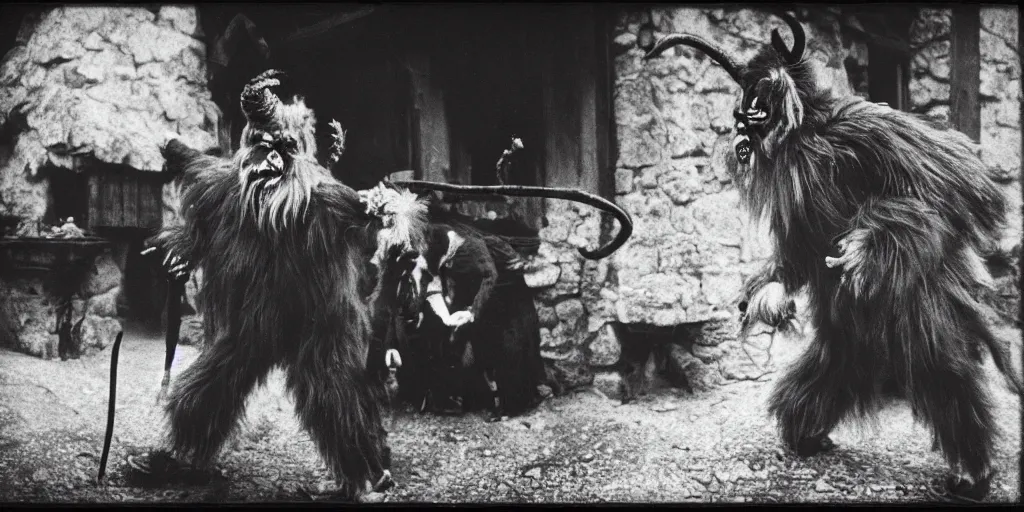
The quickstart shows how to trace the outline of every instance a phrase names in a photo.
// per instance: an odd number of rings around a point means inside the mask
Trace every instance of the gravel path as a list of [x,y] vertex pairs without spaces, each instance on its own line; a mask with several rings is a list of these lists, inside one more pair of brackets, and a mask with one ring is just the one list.
[[[801,460],[783,451],[763,406],[771,383],[733,382],[715,391],[693,395],[662,388],[638,402],[624,406],[592,388],[548,400],[531,414],[490,425],[476,414],[453,418],[404,412],[397,413],[390,437],[396,486],[385,495],[388,502],[915,502],[932,500],[928,485],[945,475],[946,467],[938,454],[930,451],[931,439],[923,427],[914,424],[908,409],[898,404],[881,413],[875,426],[842,427],[832,435],[839,447],[831,453]],[[224,478],[206,485],[147,488],[129,485],[124,472],[124,456],[153,448],[161,437],[162,414],[155,405],[164,345],[159,337],[127,333],[121,350],[115,433],[105,486],[95,486],[107,405],[109,352],[69,362],[49,361],[0,350],[0,483],[0,502],[214,502],[303,501],[326,499],[333,486],[307,435],[300,431],[278,372],[251,398],[246,422],[236,440],[225,449],[217,464]],[[1002,431],[994,464],[998,471],[988,502],[1020,501],[1020,400],[1006,390],[990,368]],[[772,355],[783,366],[803,347],[800,340],[779,340]],[[176,369],[194,360],[195,348],[179,347]],[[1020,331],[1005,328],[1001,335],[1020,338]]]

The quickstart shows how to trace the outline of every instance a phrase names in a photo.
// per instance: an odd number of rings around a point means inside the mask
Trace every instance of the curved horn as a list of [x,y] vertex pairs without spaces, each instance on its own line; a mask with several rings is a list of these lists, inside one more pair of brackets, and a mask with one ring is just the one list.
[[772,30],[771,41],[773,46],[789,65],[794,65],[800,61],[805,50],[806,36],[801,24],[793,16],[786,12],[782,12],[780,15],[789,27],[793,35],[794,41],[793,49],[789,50],[784,43],[777,29]]
[[644,55],[643,59],[648,60],[658,56],[668,49],[675,46],[683,44],[699,49],[724,68],[737,83],[742,84],[740,73],[741,67],[733,60],[724,53],[721,49],[709,42],[699,37],[687,34],[670,34],[660,39],[648,53]]
[[580,254],[585,258],[595,260],[603,258],[611,254],[625,243],[631,235],[633,228],[632,220],[628,213],[615,204],[602,197],[582,191],[571,189],[511,185],[499,186],[481,186],[463,185],[418,181],[394,181],[393,184],[413,190],[432,190],[444,192],[471,193],[528,197],[539,197],[571,200],[589,205],[613,214],[619,222],[620,228],[612,242],[594,251],[579,249]]
[[252,79],[244,88],[241,95],[241,108],[248,122],[255,125],[262,125],[274,119],[278,108],[283,102],[269,89],[280,84],[280,78],[284,76],[283,72],[272,69],[264,72]]

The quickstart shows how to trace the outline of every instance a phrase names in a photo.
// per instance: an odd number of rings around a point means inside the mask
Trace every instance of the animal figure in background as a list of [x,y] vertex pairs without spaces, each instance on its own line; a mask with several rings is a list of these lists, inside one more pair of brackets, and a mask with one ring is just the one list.
[[644,57],[648,60],[681,43],[697,48],[721,65],[742,88],[742,99],[736,112],[732,162],[741,193],[753,215],[768,220],[776,249],[766,268],[744,285],[745,316],[751,321],[785,319],[790,306],[785,294],[776,293],[779,282],[790,295],[806,286],[815,336],[808,350],[779,381],[769,400],[769,411],[777,418],[784,443],[803,457],[834,447],[828,435],[843,418],[870,416],[893,394],[908,400],[917,418],[929,426],[954,474],[946,481],[952,494],[975,499],[987,492],[992,474],[990,465],[996,427],[978,356],[979,345],[988,346],[998,367],[1019,394],[1020,384],[1004,349],[983,320],[975,293],[989,278],[979,256],[998,236],[1007,203],[976,153],[976,146],[967,136],[919,117],[855,97],[837,95],[817,78],[811,63],[804,57],[805,35],[800,23],[786,13],[785,20],[793,33],[793,49],[787,47],[776,29],[771,42],[745,64],[737,62],[713,44],[694,35],[674,34],[662,37]]
[[[388,344],[388,333],[403,308],[396,290],[404,276],[412,274],[416,259],[425,249],[425,208],[419,208],[415,194],[402,189],[392,190],[405,201],[374,203],[338,181],[317,163],[313,113],[297,95],[286,104],[272,91],[283,74],[270,70],[253,79],[241,93],[241,104],[247,120],[239,150],[229,159],[204,155],[173,139],[162,149],[169,168],[178,171],[185,190],[182,197],[183,225],[164,229],[153,242],[163,249],[172,276],[200,267],[205,275],[200,290],[206,345],[198,357],[175,381],[165,407],[169,421],[170,461],[180,459],[200,467],[210,464],[244,413],[246,398],[274,366],[284,369],[300,421],[336,479],[340,497],[371,502],[391,483],[390,460],[382,418],[394,388],[393,374],[403,363],[400,353]],[[421,189],[572,199],[613,212],[621,225],[615,240],[596,251],[580,251],[591,258],[605,257],[628,240],[632,226],[628,214],[602,198],[574,190],[511,186],[479,187],[416,182],[403,184]],[[144,471],[155,471],[168,456],[134,463]]]
[[406,353],[418,355],[410,358],[416,364],[402,374],[402,381],[412,392],[405,396],[422,410],[429,408],[435,412],[456,413],[486,406],[491,421],[523,413],[543,397],[546,387],[558,387],[548,376],[540,352],[540,325],[531,290],[526,286],[523,259],[506,239],[482,229],[470,219],[435,207],[431,209],[430,221],[425,234],[426,248],[417,264],[410,288],[416,291],[409,298],[418,302],[414,309],[419,312],[416,324],[408,336]]
[[[612,243],[598,251],[580,251],[583,256],[594,260],[609,255],[627,239],[632,230],[629,215],[605,199],[578,191],[509,185],[480,187],[416,182],[385,182],[370,190],[361,192],[371,211],[376,211],[393,228],[382,230],[378,240],[378,252],[397,243],[415,249],[417,265],[394,293],[403,296],[405,320],[393,323],[391,345],[409,356],[398,374],[402,397],[419,406],[421,412],[459,413],[486,404],[491,422],[524,412],[559,385],[548,374],[540,354],[540,325],[532,294],[525,281],[523,258],[506,235],[527,229],[521,225],[510,226],[466,217],[442,208],[436,198],[422,199],[405,188],[439,190],[458,193],[499,193],[509,195],[559,198],[583,202],[614,213],[622,228]],[[504,152],[498,162],[498,175],[507,177],[512,155],[524,147],[521,139],[513,138],[511,149]],[[344,135],[336,125],[336,140]]]

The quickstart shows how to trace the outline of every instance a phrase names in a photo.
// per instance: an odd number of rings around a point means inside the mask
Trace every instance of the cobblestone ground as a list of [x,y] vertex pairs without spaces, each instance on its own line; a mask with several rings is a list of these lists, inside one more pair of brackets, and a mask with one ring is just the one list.
[[[920,502],[934,499],[928,488],[947,471],[943,460],[930,450],[930,435],[913,421],[907,407],[896,405],[883,412],[875,425],[842,428],[832,435],[839,448],[830,453],[801,461],[783,450],[763,406],[771,382],[734,382],[711,392],[694,395],[663,388],[636,403],[625,406],[591,388],[548,400],[532,413],[500,423],[486,424],[480,415],[444,417],[403,412],[396,416],[391,435],[396,486],[386,494],[387,502]],[[245,426],[217,462],[223,477],[208,485],[143,488],[127,483],[124,462],[126,455],[146,451],[158,442],[163,420],[155,401],[162,360],[162,339],[130,333],[122,344],[115,434],[105,486],[94,484],[101,449],[108,390],[109,353],[67,362],[47,361],[7,351],[0,352],[0,502],[247,502],[324,500],[334,488],[307,435],[300,431],[278,372],[251,399]],[[988,502],[1020,501],[1020,402],[990,370],[1002,433],[994,463],[998,472]],[[803,348],[801,340],[778,340],[774,354],[781,366]],[[196,349],[179,347],[176,369],[194,360]],[[1001,335],[1018,338],[1021,332],[1007,328]]]

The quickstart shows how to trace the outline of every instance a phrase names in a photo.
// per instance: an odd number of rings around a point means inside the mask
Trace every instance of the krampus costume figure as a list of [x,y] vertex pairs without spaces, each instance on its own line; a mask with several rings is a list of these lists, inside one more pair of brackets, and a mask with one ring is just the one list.
[[[916,416],[931,427],[937,444],[956,473],[948,482],[955,493],[973,497],[988,491],[995,424],[981,366],[974,357],[979,343],[988,346],[1001,372],[1015,380],[1012,369],[981,315],[973,291],[988,277],[977,253],[989,247],[1003,221],[1005,199],[988,175],[970,140],[959,132],[940,128],[918,117],[855,97],[839,97],[819,83],[803,53],[806,37],[797,20],[784,16],[794,35],[794,49],[787,49],[779,34],[746,65],[738,64],[710,43],[690,35],[672,34],[660,40],[644,58],[653,58],[676,44],[697,47],[720,64],[742,86],[742,101],[735,115],[734,150],[738,184],[753,215],[767,217],[776,247],[769,268],[745,284],[746,314],[753,319],[784,318],[789,304],[767,284],[780,281],[789,295],[806,286],[816,336],[809,349],[779,382],[769,401],[769,411],[777,417],[784,442],[803,457],[832,447],[828,434],[844,417],[870,415],[892,393],[909,401]],[[764,301],[764,292],[780,298]]]
[[[200,466],[210,463],[242,417],[246,398],[276,365],[286,371],[286,385],[295,397],[297,415],[338,482],[341,497],[358,499],[389,484],[389,453],[381,418],[393,387],[393,369],[401,364],[400,354],[383,343],[400,305],[395,291],[402,276],[411,274],[424,245],[425,209],[416,206],[415,194],[402,190],[392,191],[410,200],[378,205],[366,204],[357,192],[334,179],[316,160],[313,114],[298,97],[286,105],[269,89],[279,84],[277,71],[269,71],[249,82],[240,99],[248,122],[242,133],[241,148],[230,160],[205,156],[172,139],[163,151],[170,167],[182,169],[184,226],[166,229],[158,238],[175,272],[180,273],[184,264],[202,267],[204,279],[200,293],[207,345],[196,361],[179,375],[166,406],[169,422],[169,443],[173,454]],[[587,256],[603,258],[625,242],[632,230],[629,216],[608,201],[579,191],[522,187],[475,187],[409,182],[425,190],[433,188],[572,199],[613,211],[622,225],[615,241]]]
[[278,83],[274,73],[265,73],[249,84],[242,93],[242,106],[248,122],[242,133],[241,148],[230,160],[199,155],[174,139],[164,149],[169,164],[183,168],[188,186],[182,200],[185,225],[165,231],[161,237],[166,251],[203,269],[201,296],[207,345],[197,360],[179,376],[166,405],[170,425],[169,440],[173,453],[199,466],[211,462],[244,413],[245,399],[275,365],[283,367],[287,375],[286,385],[295,397],[297,414],[336,479],[343,497],[354,498],[388,483],[386,440],[380,417],[387,398],[383,384],[366,367],[372,339],[371,310],[366,301],[375,278],[369,259],[374,249],[374,218],[366,214],[356,192],[338,182],[315,161],[314,117],[299,98],[287,106],[268,89]]

